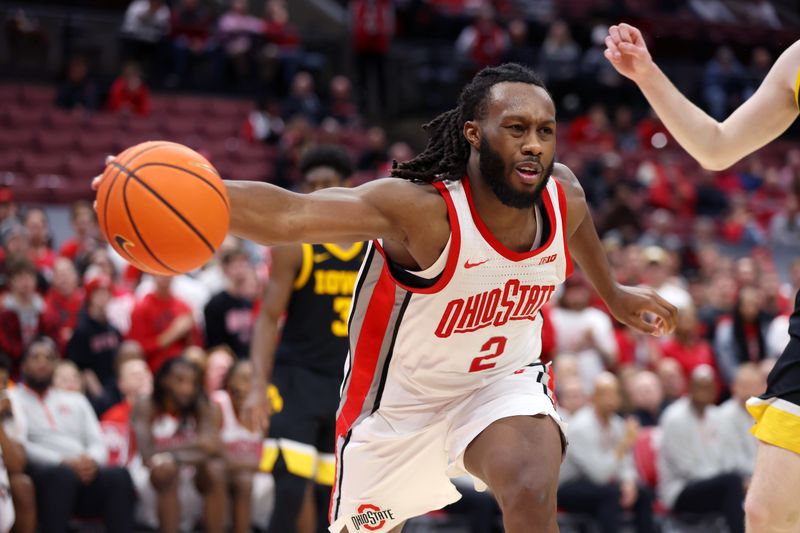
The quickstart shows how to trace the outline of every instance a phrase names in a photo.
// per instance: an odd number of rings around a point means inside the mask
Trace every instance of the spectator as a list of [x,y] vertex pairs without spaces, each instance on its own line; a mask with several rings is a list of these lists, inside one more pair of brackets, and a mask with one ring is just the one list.
[[253,59],[252,54],[257,42],[257,38],[263,29],[263,22],[248,12],[248,0],[232,0],[227,11],[220,17],[217,30],[221,48],[220,56],[222,63],[218,68],[221,79],[229,80],[228,74],[233,73],[233,80],[240,83],[248,81],[252,73]]
[[12,390],[12,398],[26,414],[27,424],[25,445],[28,462],[27,471],[35,484],[41,532],[66,532],[70,517],[76,513],[80,516],[101,514],[107,531],[111,533],[132,531],[134,495],[130,477],[125,469],[105,466],[108,453],[103,442],[98,421],[87,400],[81,394],[56,389],[52,386],[53,374],[58,358],[55,343],[48,338],[41,338],[29,344],[22,361],[23,385]]
[[98,248],[102,238],[99,233],[94,210],[88,202],[82,200],[71,205],[70,212],[70,221],[72,228],[72,237],[64,242],[59,251],[59,255],[71,259],[77,264],[83,263],[88,255]]
[[729,202],[727,195],[716,183],[716,173],[700,168],[696,188],[696,196],[695,211],[697,215],[714,218],[718,217],[727,211]]
[[592,390],[595,378],[606,369],[613,369],[617,362],[618,350],[611,320],[608,315],[598,309],[590,306],[591,289],[584,277],[576,272],[565,282],[556,306],[551,309],[550,315],[556,334],[556,351],[573,353],[577,355],[580,371],[580,376],[584,384],[584,390]]
[[366,144],[358,159],[358,163],[357,167],[359,171],[368,172],[376,176],[388,159],[386,134],[385,129],[375,126],[368,129],[366,133]]
[[117,374],[117,387],[121,394],[122,400],[104,412],[101,418],[101,424],[106,442],[116,443],[116,447],[109,446],[109,464],[128,465],[136,451],[135,438],[130,422],[133,405],[141,398],[149,398],[152,393],[153,385],[153,377],[145,360],[140,346],[133,341],[126,341],[119,348],[115,363]]
[[502,62],[511,62],[525,65],[532,66],[536,59],[536,49],[530,44],[530,40],[528,22],[521,18],[515,18],[508,23],[508,35],[509,43],[505,51]]
[[341,125],[347,127],[351,127],[359,125],[361,121],[359,110],[357,105],[353,98],[351,81],[345,75],[336,75],[331,79],[329,87],[330,93],[330,99],[328,115],[333,118]]
[[111,87],[108,99],[108,107],[110,111],[131,113],[138,116],[146,116],[150,114],[151,108],[150,91],[143,78],[140,66],[134,62],[130,62],[125,65],[121,74],[113,83]]
[[208,353],[207,365],[204,377],[204,385],[206,394],[210,396],[223,387],[225,377],[236,360],[235,354],[226,346],[217,346],[211,348]]
[[[717,49],[713,58],[706,64],[703,83],[703,93],[708,111],[716,120],[724,120],[728,115],[730,110],[738,107],[744,92],[746,80],[746,74],[745,70],[736,58],[731,49],[726,46],[722,46]],[[721,5],[719,0],[713,1]],[[691,0],[695,3],[699,0]]]
[[665,410],[661,420],[662,438],[658,462],[660,500],[671,510],[678,513],[719,513],[723,515],[731,533],[744,533],[743,488],[742,479],[737,473],[725,472],[724,443],[720,442],[718,408],[714,406],[717,393],[713,369],[707,366],[700,366],[694,370],[691,377],[689,395],[676,401]]
[[709,274],[710,280],[707,292],[707,302],[698,312],[698,317],[702,324],[703,332],[703,336],[709,340],[713,340],[716,326],[722,317],[732,314],[738,297],[738,288],[735,280],[731,275],[717,273]]
[[788,195],[785,200],[785,207],[771,219],[769,230],[770,240],[773,245],[795,246],[800,240],[800,198],[796,195]]
[[111,280],[102,273],[86,281],[86,302],[81,310],[77,326],[66,348],[66,357],[75,363],[82,373],[87,385],[87,392],[94,408],[99,415],[119,400],[119,393],[116,387],[114,367],[116,354],[122,341],[122,335],[108,321],[107,306],[111,298]]
[[193,318],[190,307],[182,300],[174,296],[171,289],[172,276],[154,276],[155,290],[145,295],[136,305],[133,310],[129,338],[137,341],[142,347],[151,370],[155,373],[164,362],[179,355],[186,347],[200,343],[200,334]]
[[8,268],[8,279],[9,291],[3,295],[0,301],[0,351],[4,351],[16,362],[13,374],[15,376],[18,369],[17,365],[25,348],[34,338],[47,333],[46,327],[43,319],[44,301],[36,292],[36,270],[33,264],[23,259],[12,262]]
[[509,47],[509,38],[506,31],[496,20],[495,11],[490,3],[486,3],[480,8],[473,24],[463,28],[455,44],[457,57],[468,65],[468,75],[471,76],[482,68],[499,64]]
[[53,271],[53,283],[45,297],[45,320],[48,328],[54,334],[60,353],[64,353],[65,348],[72,335],[77,323],[81,307],[83,303],[84,295],[78,284],[78,276],[74,264],[67,258],[61,257],[56,260]]
[[121,30],[123,54],[123,59],[132,59],[144,64],[146,68],[151,68],[159,57],[164,40],[169,31],[170,21],[170,10],[164,0],[133,0],[127,8]]
[[724,3],[722,0],[689,0],[688,5],[693,13],[703,20],[710,22],[726,22],[731,23],[736,22],[736,17]]
[[694,309],[690,307],[678,314],[676,328],[672,336],[663,341],[662,352],[664,357],[676,360],[680,365],[684,376],[687,380],[695,368],[701,365],[716,367],[714,356],[710,343],[702,337],[700,326]]
[[88,257],[89,265],[84,273],[85,284],[94,277],[106,277],[111,280],[111,297],[106,307],[109,323],[123,335],[129,333],[131,315],[136,303],[136,296],[123,285],[124,281],[120,280],[117,269],[109,254],[109,248],[101,248],[94,250]]
[[47,214],[42,208],[29,208],[25,214],[24,225],[27,232],[29,243],[29,247],[28,251],[30,260],[33,262],[39,272],[43,273],[48,280],[52,277],[52,272],[54,265],[56,255],[51,246],[52,239]]
[[[221,533],[224,529],[227,500],[227,480],[225,463],[221,457],[221,446],[217,424],[219,412],[203,393],[199,368],[183,358],[174,358],[166,361],[156,373],[152,398],[142,398],[135,404],[131,418],[136,437],[137,453],[129,467],[140,499],[137,521],[167,533],[174,533],[181,529],[193,529],[202,508],[205,530],[210,533]],[[205,496],[201,503],[195,487]]]
[[249,262],[249,257],[244,249],[239,248],[225,252],[221,257],[221,263],[226,279],[226,288],[211,298],[205,308],[204,312],[205,320],[206,346],[226,345],[231,348],[237,357],[243,358],[248,357],[254,318],[252,310],[253,306],[253,295],[248,293],[249,282],[253,275],[253,269]]
[[233,533],[244,533],[251,530],[251,524],[261,529],[268,528],[273,502],[274,483],[270,475],[258,472],[262,454],[263,435],[248,428],[241,422],[244,403],[250,392],[253,383],[251,362],[245,359],[239,359],[230,369],[225,377],[223,388],[214,392],[211,397],[222,413],[220,435],[229,472],[230,492],[233,505],[232,528]]
[[745,286],[740,289],[737,301],[732,316],[722,319],[718,325],[714,337],[714,349],[719,370],[726,386],[730,386],[734,379],[738,365],[748,361],[757,363],[766,358],[767,352],[765,340],[771,319],[762,309],[763,296],[759,288]]
[[284,115],[288,120],[298,115],[303,117],[313,124],[318,124],[322,119],[323,111],[323,107],[319,97],[315,91],[314,79],[310,73],[306,72],[300,72],[295,75],[292,81],[290,93],[284,105]]
[[643,274],[644,284],[651,287],[657,291],[659,295],[682,311],[692,307],[692,300],[690,294],[673,278],[673,261],[670,255],[663,248],[656,246],[650,246],[641,251],[646,264]]
[[56,105],[61,108],[69,110],[82,108],[87,111],[95,111],[98,107],[98,90],[97,85],[90,75],[88,61],[83,57],[77,56],[70,59],[67,68],[65,79],[57,87]]
[[629,398],[631,405],[631,413],[637,420],[642,427],[650,427],[658,425],[658,421],[662,413],[666,406],[663,387],[661,382],[656,374],[650,371],[643,370],[637,372],[631,377]]
[[389,0],[352,0],[351,5],[351,18],[353,41],[353,47],[359,86],[363,88],[362,103],[362,109],[372,109],[373,104],[377,109],[383,110],[387,109],[387,71],[386,59],[395,31],[395,14],[393,2]]
[[584,387],[583,381],[577,376],[567,376],[565,377],[560,377],[556,382],[555,390],[558,401],[557,409],[559,414],[564,421],[568,423],[575,414],[587,404],[587,396]]
[[568,135],[569,142],[578,145],[585,144],[597,147],[597,149],[610,151],[614,149],[616,142],[614,135],[610,128],[610,122],[606,110],[602,104],[595,104],[590,107],[586,114],[578,117],[570,124]]
[[111,421],[128,423],[132,408],[138,399],[148,397],[152,394],[153,382],[153,376],[146,363],[142,349],[135,341],[124,341],[119,347],[115,361],[115,365],[117,376],[117,387],[121,395],[122,399],[103,414],[101,421]]
[[742,476],[745,481],[745,488],[749,483],[755,465],[757,446],[757,440],[750,431],[753,426],[753,419],[746,409],[745,405],[748,399],[762,394],[766,388],[766,383],[764,375],[758,365],[749,362],[741,365],[737,370],[735,379],[731,387],[732,397],[722,404],[719,409],[720,425],[720,440],[725,444],[727,467]]
[[549,91],[556,95],[564,95],[568,93],[578,74],[581,50],[577,43],[573,40],[569,26],[562,20],[556,20],[550,26],[546,37],[539,51],[538,67],[547,84]]
[[79,393],[84,395],[84,387],[79,370],[73,362],[68,360],[60,360],[56,365],[53,374],[52,385],[54,389]]
[[272,98],[264,98],[253,111],[249,113],[242,128],[241,136],[250,143],[261,142],[269,144],[275,144],[280,140],[286,125],[281,115],[281,108],[280,101]]
[[8,390],[11,368],[11,360],[0,352],[0,533],[7,533],[13,524],[16,533],[34,533],[36,529],[36,503],[32,481],[24,472],[26,459],[23,445],[25,434],[25,420],[24,415],[9,397]]
[[748,66],[748,78],[744,98],[746,99],[753,95],[764,79],[769,71],[773,63],[773,59],[771,54],[767,48],[763,46],[758,46],[752,50],[750,63]]
[[623,510],[630,510],[634,513],[636,533],[643,533],[655,531],[652,506],[652,496],[646,487],[638,483],[632,452],[639,429],[638,422],[632,418],[625,420],[615,413],[622,407],[619,382],[613,374],[605,372],[595,378],[591,405],[584,407],[572,417],[567,432],[567,436],[571,444],[560,472],[558,495],[559,506],[570,512],[586,513],[593,517],[603,533],[616,533],[620,531]]
[[196,64],[209,56],[214,49],[215,44],[211,37],[213,19],[212,14],[201,0],[180,0],[173,5],[170,22],[170,27],[175,75],[167,81],[170,85],[191,83],[191,78]]
[[604,56],[605,44],[604,38],[608,33],[608,26],[599,23],[591,29],[591,46],[583,54],[581,60],[581,76],[582,84],[585,88],[582,92],[584,97],[590,102],[618,103],[624,94],[624,88],[623,79]]
[[663,358],[656,364],[656,372],[662,385],[664,392],[665,401],[668,405],[684,396],[687,385],[687,380],[684,376],[683,371],[677,360],[669,358]]

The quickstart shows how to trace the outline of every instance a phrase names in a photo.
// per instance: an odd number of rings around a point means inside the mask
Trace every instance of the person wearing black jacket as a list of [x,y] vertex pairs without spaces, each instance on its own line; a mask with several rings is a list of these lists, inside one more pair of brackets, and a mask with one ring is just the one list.
[[117,351],[122,341],[121,333],[109,323],[106,312],[106,307],[111,296],[111,279],[104,275],[100,275],[90,279],[85,285],[86,298],[84,306],[80,313],[76,327],[66,349],[66,357],[74,362],[82,371],[88,397],[98,416],[121,399],[116,383],[114,364]]

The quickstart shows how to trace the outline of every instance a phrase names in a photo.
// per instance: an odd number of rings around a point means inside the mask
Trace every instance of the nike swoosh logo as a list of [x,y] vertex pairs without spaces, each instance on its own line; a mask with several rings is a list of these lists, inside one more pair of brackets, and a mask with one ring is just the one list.
[[322,262],[330,258],[330,255],[327,253],[318,253],[313,255],[313,261],[316,263]]
[[483,261],[475,263],[470,263],[468,259],[464,264],[464,268],[467,269],[473,268],[488,262],[488,259]]

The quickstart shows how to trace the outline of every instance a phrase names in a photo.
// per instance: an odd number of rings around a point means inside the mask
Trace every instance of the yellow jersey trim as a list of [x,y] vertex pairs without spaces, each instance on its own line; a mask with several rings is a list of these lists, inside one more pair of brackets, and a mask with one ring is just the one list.
[[299,290],[303,288],[309,280],[313,267],[313,246],[310,244],[303,243],[302,246],[303,255],[301,268],[295,281],[293,286],[294,290]]
[[796,77],[794,93],[795,93],[795,98],[796,104],[799,110],[800,108],[800,68],[798,68],[797,77]]
[[800,416],[790,411],[795,411],[797,407],[780,400],[765,401],[758,399],[751,399],[747,404],[747,409],[756,421],[750,432],[761,441],[800,454]]
[[348,261],[356,257],[363,249],[363,242],[356,242],[348,249],[343,249],[336,244],[328,243],[322,245],[335,257],[342,261]]

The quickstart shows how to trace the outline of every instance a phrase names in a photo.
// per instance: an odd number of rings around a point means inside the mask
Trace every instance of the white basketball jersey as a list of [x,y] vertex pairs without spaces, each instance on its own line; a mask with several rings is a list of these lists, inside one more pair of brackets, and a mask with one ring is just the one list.
[[222,416],[222,427],[220,433],[220,437],[224,445],[229,452],[241,456],[246,456],[260,458],[262,450],[262,443],[263,439],[259,434],[248,429],[244,426],[236,415],[231,399],[227,391],[223,390],[217,390],[212,395],[212,399],[220,408]]
[[382,407],[416,413],[415,407],[424,406],[434,417],[437,406],[446,409],[447,403],[538,362],[541,349],[542,308],[571,271],[572,263],[565,243],[566,199],[560,184],[552,178],[543,191],[537,214],[539,231],[544,237],[530,252],[519,253],[506,248],[491,234],[474,207],[468,180],[435,183],[446,202],[452,235],[439,260],[424,273],[410,273],[388,262],[379,241],[370,245],[356,285],[349,325],[350,352],[337,421],[337,433],[341,435],[362,419]]

